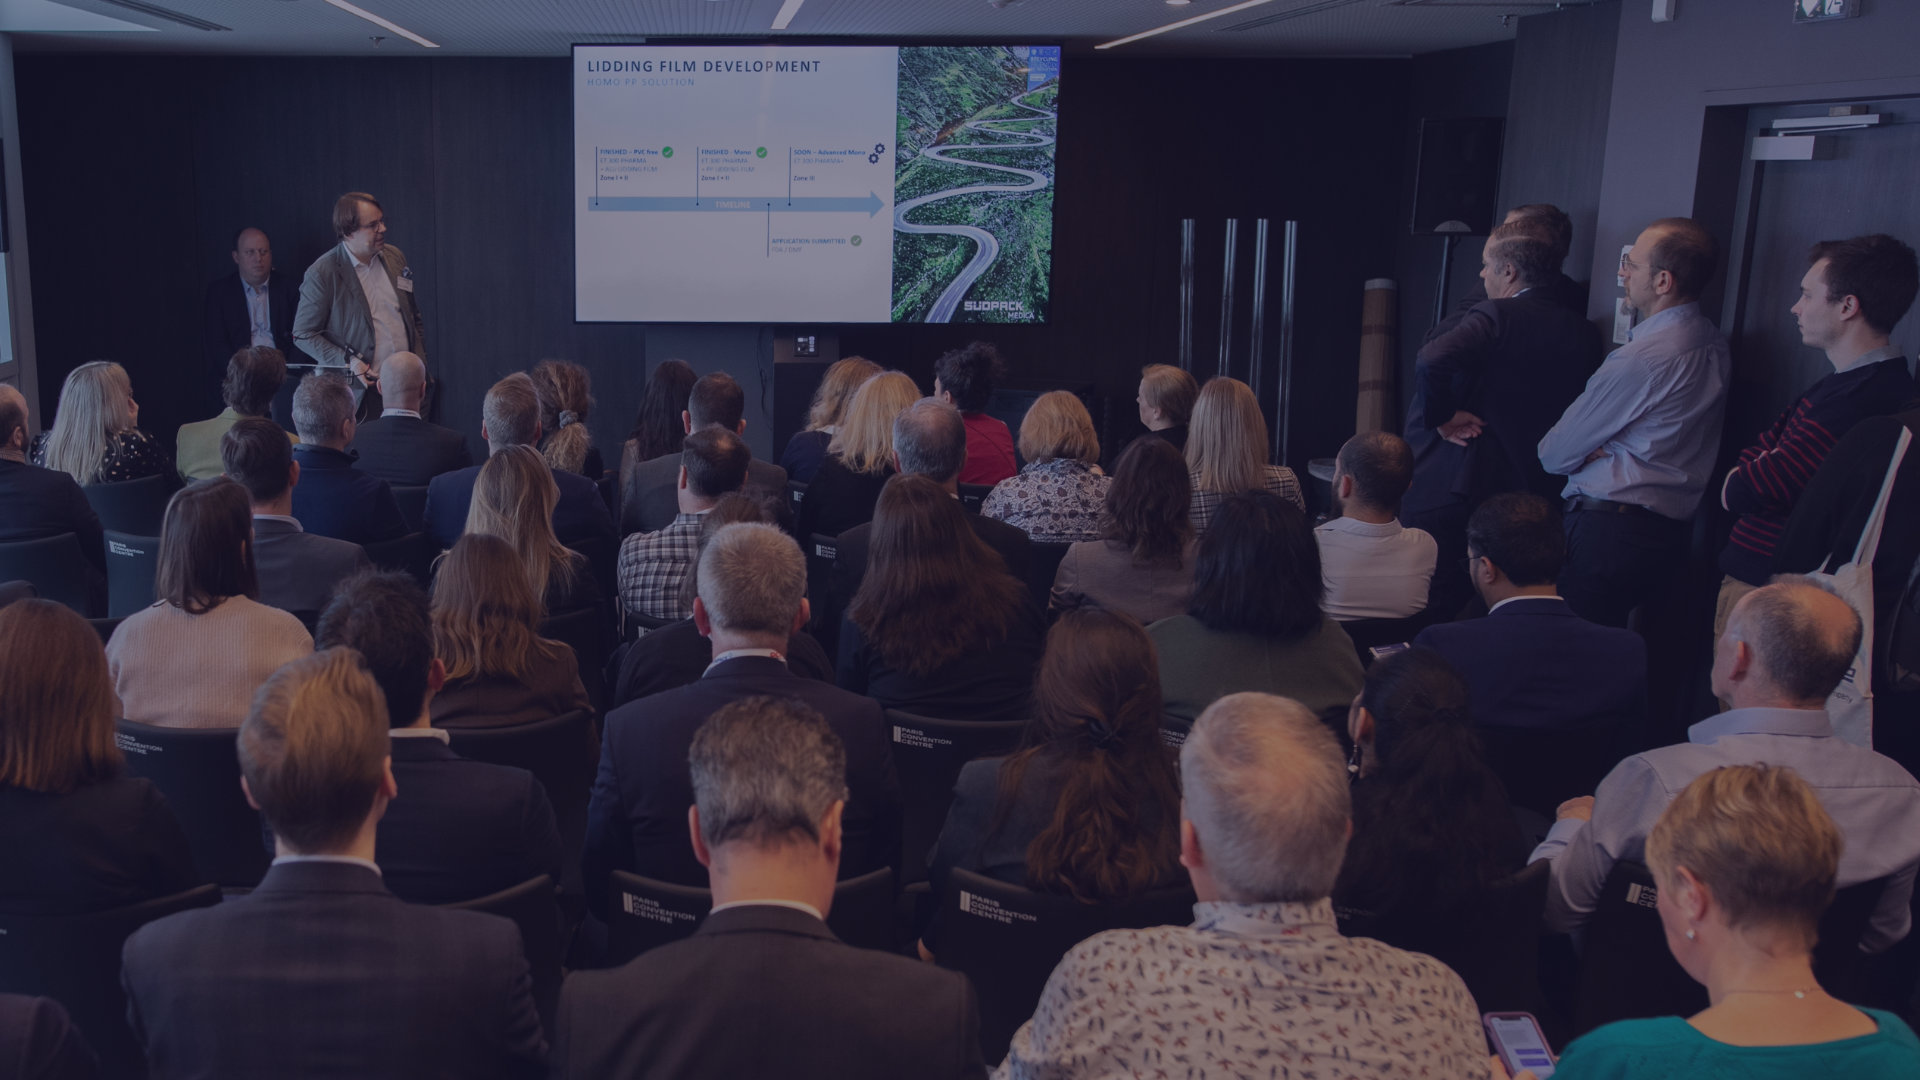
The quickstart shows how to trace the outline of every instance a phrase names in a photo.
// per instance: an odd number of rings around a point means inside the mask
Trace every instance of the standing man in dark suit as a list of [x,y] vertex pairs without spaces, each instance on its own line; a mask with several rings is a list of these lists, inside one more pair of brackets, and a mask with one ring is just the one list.
[[339,368],[357,380],[355,397],[361,419],[380,415],[377,374],[386,357],[404,349],[425,358],[424,326],[415,295],[415,279],[402,251],[386,243],[387,226],[384,211],[372,195],[351,191],[337,198],[331,220],[340,243],[318,258],[305,273],[293,329],[295,343],[324,368]]
[[380,367],[379,375],[384,407],[379,417],[358,425],[351,449],[357,456],[360,470],[396,486],[425,486],[437,475],[469,467],[473,462],[465,438],[459,432],[427,421],[420,412],[428,380],[424,360],[410,352],[403,351],[392,354]]
[[274,274],[271,245],[265,232],[255,227],[245,227],[236,234],[232,254],[235,271],[209,284],[203,306],[203,348],[209,374],[217,381],[225,372],[229,358],[236,352],[251,346],[276,349],[293,363],[309,362],[294,349],[293,327],[301,286],[287,274]]
[[104,532],[98,517],[78,484],[66,473],[34,466],[27,461],[29,411],[23,395],[15,387],[0,382],[0,508],[0,542],[41,539],[71,532],[78,537],[82,551],[98,572],[93,584],[100,609],[104,610],[106,595]]
[[388,713],[379,689],[351,649],[333,648],[290,662],[264,683],[238,735],[244,791],[274,831],[276,859],[257,889],[245,897],[152,922],[129,937],[122,956],[129,1020],[156,1076],[540,1077],[545,1048],[518,929],[500,916],[404,903],[385,888],[375,859],[378,824],[398,790],[389,764]]
[[1402,524],[1428,532],[1438,543],[1439,553],[1429,608],[1450,617],[1471,595],[1463,574],[1465,524],[1473,509],[1489,496],[1503,491],[1531,491],[1551,499],[1563,484],[1542,469],[1536,449],[1542,437],[1580,392],[1600,361],[1600,340],[1593,327],[1538,286],[1559,274],[1553,246],[1525,220],[1496,228],[1485,244],[1481,276],[1490,299],[1475,306],[1456,327],[1423,346],[1417,356],[1415,389],[1407,415],[1405,437],[1415,455],[1414,479],[1402,505]]
[[875,701],[792,673],[781,650],[807,618],[805,561],[793,539],[771,525],[743,523],[723,527],[710,538],[699,560],[694,620],[713,645],[713,661],[700,681],[635,701],[607,714],[599,769],[591,799],[583,870],[590,904],[604,905],[612,870],[628,870],[656,879],[686,885],[702,885],[706,873],[687,840],[686,808],[692,799],[684,760],[697,728],[719,706],[750,696],[773,695],[797,699],[820,712],[845,746],[850,797],[845,815],[846,855],[840,870],[850,878],[890,865],[898,854],[900,798],[883,711]]
[[[1540,291],[1569,310],[1585,317],[1589,290],[1585,284],[1573,280],[1560,269],[1569,255],[1573,236],[1572,222],[1564,210],[1552,204],[1536,203],[1514,206],[1503,218],[1502,225],[1524,222],[1551,246],[1554,272]],[[1422,343],[1431,342],[1456,327],[1472,309],[1489,298],[1484,280],[1477,280],[1445,316],[1428,331]]]
[[841,944],[825,923],[841,858],[849,796],[847,747],[817,710],[794,700],[754,695],[723,706],[695,727],[688,752],[671,763],[682,776],[691,771],[690,809],[675,815],[712,890],[713,911],[692,938],[661,947],[614,971],[577,973],[567,982],[558,1014],[552,1073],[555,1078],[650,1077],[923,1078],[985,1077],[973,993],[962,976],[900,957]]
[[221,439],[221,458],[225,475],[248,489],[254,532],[252,552],[258,580],[260,603],[313,617],[328,605],[334,589],[342,580],[373,566],[363,548],[350,542],[307,532],[293,513],[294,491],[302,476],[283,429],[262,416],[241,418]]
[[[636,532],[656,532],[672,524],[679,513],[677,491],[681,456],[676,451],[638,464],[629,474],[621,501],[621,536]],[[687,434],[719,427],[743,438],[746,425],[744,417],[745,395],[738,382],[726,373],[713,373],[696,380],[681,418]],[[747,485],[750,493],[784,499],[787,477],[785,470],[771,462],[749,459]]]
[[308,532],[361,544],[376,543],[398,538],[408,530],[388,484],[357,469],[349,449],[356,430],[351,394],[345,381],[333,374],[324,374],[304,381],[294,397],[294,421],[302,443],[293,449],[294,460],[301,466],[304,483],[294,488],[293,514]]

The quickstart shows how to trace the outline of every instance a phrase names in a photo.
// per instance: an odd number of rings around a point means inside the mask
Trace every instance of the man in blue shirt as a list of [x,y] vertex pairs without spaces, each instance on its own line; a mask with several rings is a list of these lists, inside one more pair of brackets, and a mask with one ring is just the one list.
[[1539,460],[1547,472],[1568,477],[1563,491],[1568,552],[1559,592],[1577,613],[1594,622],[1624,628],[1629,614],[1684,564],[1692,519],[1710,478],[1719,444],[1731,358],[1725,336],[1701,312],[1698,298],[1712,276],[1718,250],[1712,235],[1693,220],[1667,217],[1647,226],[1623,260],[1627,297],[1640,318],[1627,343],[1610,354],[1580,394],[1538,444]]

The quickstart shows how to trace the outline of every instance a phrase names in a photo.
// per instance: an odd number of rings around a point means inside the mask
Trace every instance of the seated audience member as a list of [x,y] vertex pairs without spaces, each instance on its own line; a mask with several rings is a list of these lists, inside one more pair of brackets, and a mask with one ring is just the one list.
[[881,487],[894,474],[892,436],[895,417],[921,397],[912,379],[899,372],[885,371],[869,378],[856,392],[801,503],[796,522],[796,532],[803,542],[811,535],[837,536],[871,520]]
[[1362,671],[1355,648],[1340,624],[1320,611],[1323,582],[1316,543],[1303,513],[1280,497],[1263,491],[1232,496],[1219,504],[1213,529],[1201,538],[1194,566],[1194,588],[1187,613],[1158,621],[1147,628],[1158,648],[1162,689],[1168,716],[1185,726],[1216,698],[1239,691],[1271,693],[1295,699],[1317,714],[1346,706],[1362,688]]
[[1079,598],[1109,610],[1125,613],[1146,624],[1186,612],[1191,597],[1196,546],[1189,520],[1191,484],[1183,456],[1165,439],[1138,439],[1121,454],[1105,499],[1101,539],[1070,545],[1054,578],[1050,607],[1058,609]]
[[1523,867],[1527,853],[1503,785],[1488,764],[1473,729],[1467,686],[1442,658],[1430,649],[1414,648],[1383,656],[1368,669],[1364,688],[1350,710],[1347,728],[1356,748],[1350,766],[1358,769],[1352,787],[1354,830],[1333,896],[1337,909],[1366,936],[1443,959],[1479,944],[1461,936],[1462,923],[1493,884]]
[[1740,596],[1767,581],[1774,552],[1800,495],[1828,453],[1860,420],[1891,414],[1914,396],[1915,384],[1908,363],[1890,337],[1920,292],[1920,261],[1911,247],[1890,236],[1877,234],[1815,244],[1794,311],[1804,344],[1823,350],[1834,371],[1820,378],[1745,449],[1720,486],[1720,505],[1739,516],[1719,560],[1724,576],[1716,613],[1716,640]]
[[173,469],[160,442],[138,428],[138,409],[127,373],[118,363],[95,361],[81,365],[70,372],[63,385],[53,426],[33,440],[28,457],[36,465],[69,474],[80,484],[113,483],[172,473]]
[[541,597],[543,611],[552,615],[601,605],[602,591],[585,558],[563,545],[553,533],[552,516],[560,495],[554,471],[531,446],[504,447],[481,466],[473,491],[465,533],[491,535],[503,539],[515,549],[535,595]]
[[898,854],[900,799],[884,717],[877,703],[792,672],[780,650],[807,619],[805,564],[796,543],[779,529],[763,524],[733,524],[716,531],[701,555],[694,621],[712,643],[713,661],[698,681],[615,708],[605,717],[602,754],[590,804],[583,868],[589,902],[597,911],[605,900],[612,870],[628,870],[651,878],[691,886],[704,884],[705,872],[688,841],[686,808],[693,799],[686,766],[687,751],[703,721],[723,705],[764,694],[798,701],[821,714],[846,748],[849,798],[844,820],[846,852],[840,868],[842,877],[854,877],[891,864]]
[[806,429],[791,436],[781,456],[780,465],[787,473],[790,481],[810,483],[826,455],[829,443],[843,421],[850,403],[859,386],[872,376],[881,372],[880,366],[858,355],[838,360],[827,368],[811,402]]
[[[714,659],[713,647],[690,616],[645,632],[627,649],[619,668],[609,708],[698,681]],[[776,514],[769,502],[735,491],[719,498],[711,511],[701,515],[697,552],[704,552],[714,534],[727,525],[744,522],[776,524]],[[792,632],[782,653],[791,671],[803,677],[830,684],[835,680],[833,661],[815,639],[804,629]],[[682,587],[688,609],[698,594],[698,553]]]
[[[665,454],[637,465],[629,477],[632,487],[623,493],[623,501],[632,501],[637,507],[636,523],[641,532],[656,532],[674,523],[680,512],[678,494],[682,457],[678,454]],[[734,435],[745,447],[745,392],[736,380],[723,372],[702,376],[693,386],[681,419],[688,436],[704,431],[715,430]],[[781,467],[749,457],[746,484],[759,495],[784,498],[787,476]]]
[[1531,493],[1507,492],[1488,499],[1473,512],[1467,528],[1470,578],[1489,611],[1485,617],[1427,627],[1413,641],[1437,651],[1468,684],[1475,723],[1483,727],[1583,732],[1616,731],[1621,741],[1614,753],[1625,754],[1642,735],[1646,712],[1647,660],[1644,640],[1633,631],[1597,625],[1579,617],[1556,592],[1567,543],[1558,511],[1549,501]]
[[1095,539],[1100,535],[1099,519],[1111,479],[1098,470],[1099,444],[1090,415],[1077,397],[1065,391],[1052,391],[1038,397],[1022,421],[1019,439],[1020,455],[1027,461],[1018,474],[998,483],[985,499],[980,513],[1023,529],[1034,543],[1062,544]]
[[925,476],[900,475],[887,482],[875,514],[866,572],[839,628],[837,670],[840,687],[873,698],[886,707],[932,718],[960,720],[1026,720],[1034,675],[1043,645],[1044,625],[1025,584],[1006,573],[1003,560],[968,528],[963,507],[943,488]]
[[72,532],[78,539],[82,552],[99,573],[95,583],[102,608],[105,602],[105,570],[104,533],[98,517],[77,482],[68,474],[27,463],[28,408],[22,392],[10,385],[0,383],[0,505],[7,509],[0,517],[0,542],[34,540]]
[[385,887],[376,860],[378,823],[398,791],[389,763],[388,719],[379,688],[351,649],[333,648],[291,662],[267,681],[239,733],[238,751],[245,791],[274,833],[276,856],[262,883],[248,895],[150,922],[127,939],[123,966],[129,1021],[156,1076],[540,1077],[545,1048],[518,929],[502,916],[404,903]]
[[[616,539],[612,519],[594,481],[575,473],[556,470],[553,475],[560,494],[553,513],[553,532],[562,543],[572,546],[589,542],[605,546],[606,565],[595,564],[591,567],[598,581],[613,581],[612,557]],[[528,375],[516,372],[496,382],[484,396],[481,434],[491,454],[510,446],[539,446],[542,432],[537,394]],[[430,483],[423,515],[425,530],[442,549],[451,547],[466,527],[479,467],[472,466],[434,477]]]
[[302,483],[294,488],[293,513],[307,532],[364,545],[394,539],[406,533],[408,527],[388,484],[358,469],[348,448],[355,437],[354,397],[345,380],[333,375],[315,375],[302,380],[293,397],[293,420],[301,441],[292,453],[302,472]]
[[1353,436],[1336,456],[1332,490],[1336,516],[1315,529],[1325,584],[1324,611],[1338,620],[1405,618],[1425,610],[1437,557],[1437,542],[1421,529],[1403,527],[1397,517],[1399,503],[1411,479],[1413,460],[1406,441],[1391,432],[1376,431]]
[[221,461],[225,475],[246,489],[251,505],[253,533],[251,547],[262,604],[313,617],[327,605],[335,584],[373,564],[358,544],[305,532],[300,521],[292,515],[293,493],[302,476],[284,430],[267,418],[247,416],[235,422],[221,439]]
[[958,483],[990,487],[1016,474],[1018,467],[1012,435],[1005,423],[986,414],[994,389],[1005,375],[1005,364],[995,346],[978,341],[948,352],[936,360],[933,396],[960,411],[967,429],[967,458]]
[[686,435],[675,484],[680,513],[666,526],[656,531],[632,534],[622,540],[618,560],[620,602],[628,613],[655,619],[680,619],[691,614],[691,600],[683,597],[683,580],[696,559],[702,518],[723,494],[740,491],[748,481],[751,455],[743,440],[724,428],[706,427]]
[[240,725],[259,686],[282,664],[312,651],[312,637],[296,616],[258,602],[257,574],[253,557],[251,506],[247,491],[236,482],[223,478],[193,483],[173,496],[166,510],[157,560],[156,603],[127,617],[114,632],[105,650],[125,719],[163,727],[232,729]]
[[98,1075],[98,1060],[61,1004],[52,998],[0,993],[0,1074],[20,1080],[94,1080]]
[[462,536],[440,562],[432,591],[435,654],[444,668],[446,682],[430,701],[432,722],[439,727],[509,727],[548,719],[591,707],[573,651],[567,644],[538,636],[544,610],[516,550],[504,540],[482,533]]
[[1284,466],[1268,464],[1268,429],[1256,398],[1245,383],[1222,376],[1209,380],[1197,397],[1185,450],[1192,485],[1191,522],[1197,535],[1204,536],[1222,499],[1235,494],[1263,490],[1283,498],[1304,512],[1305,502],[1295,474]]
[[1583,1035],[1568,1046],[1553,1075],[1569,1080],[1629,1076],[1644,1080],[1720,1075],[1908,1077],[1920,1074],[1920,1044],[1907,1024],[1892,1013],[1846,1004],[1817,985],[1811,955],[1822,915],[1834,893],[1844,840],[1816,791],[1789,767],[1756,764],[1718,766],[1692,780],[1660,814],[1645,842],[1645,857],[1658,885],[1659,911],[1668,947],[1685,971],[1708,990],[1709,1008],[1689,1018],[1668,1017],[1615,1022]]
[[[274,398],[287,376],[285,357],[275,348],[258,346],[243,348],[233,354],[226,367],[222,393],[226,408],[212,419],[182,425],[177,432],[175,462],[179,477],[188,482],[216,477],[222,474],[221,448],[223,435],[244,417],[267,417]],[[291,443],[293,436],[283,431],[283,436]]]
[[633,472],[639,464],[661,457],[680,453],[686,432],[682,414],[687,408],[692,388],[698,378],[689,364],[680,359],[668,359],[661,362],[649,376],[633,427],[624,443],[619,472],[619,535],[623,537],[640,530],[638,501],[627,494],[637,482]]
[[[975,760],[960,769],[946,823],[927,861],[935,894],[944,893],[951,870],[959,868],[1039,891],[1066,894],[1088,903],[1114,903],[1183,881],[1178,861],[1179,780],[1160,733],[1162,715],[1153,644],[1139,625],[1127,616],[1089,608],[1065,612],[1050,630],[1036,680],[1033,713],[1020,750],[1009,757]],[[939,915],[920,943],[923,959],[938,951]]]
[[658,1075],[723,1077],[984,1078],[974,999],[964,977],[838,941],[825,922],[851,827],[846,820],[853,795],[844,741],[818,710],[793,699],[752,696],[723,705],[706,720],[690,717],[690,751],[672,765],[691,795],[691,811],[676,806],[672,818],[706,874],[715,907],[694,936],[653,950],[616,971],[574,973],[563,988],[551,1064],[555,1079]]
[[379,688],[391,726],[389,753],[394,780],[405,795],[390,805],[377,826],[376,857],[386,888],[409,903],[452,903],[493,895],[544,873],[559,883],[563,850],[551,805],[541,782],[526,770],[464,759],[450,749],[445,731],[430,726],[429,702],[446,682],[444,664],[435,656],[429,598],[408,574],[370,571],[346,581],[317,624],[316,649],[351,648]]
[[601,455],[586,424],[594,403],[591,393],[591,378],[586,368],[579,364],[561,360],[542,359],[529,372],[539,401],[542,427],[546,435],[538,450],[554,470],[578,473],[596,481],[605,470]]
[[424,361],[414,353],[401,351],[389,355],[381,364],[379,384],[383,407],[380,416],[358,425],[350,448],[358,457],[355,465],[362,471],[395,486],[424,486],[440,474],[469,467],[473,463],[464,437],[455,430],[427,421],[420,415],[427,387],[427,373]]
[[1152,364],[1143,368],[1137,396],[1139,418],[1149,433],[1171,444],[1175,450],[1184,452],[1190,418],[1199,392],[1199,386],[1191,374],[1180,368],[1163,364]]
[[1675,796],[1699,775],[1722,765],[1756,763],[1791,767],[1818,795],[1846,839],[1835,882],[1840,887],[1886,878],[1887,884],[1861,946],[1876,953],[1900,941],[1909,932],[1909,903],[1920,858],[1920,783],[1889,758],[1836,737],[1826,712],[1826,701],[1854,660],[1862,633],[1859,617],[1845,601],[1803,579],[1783,577],[1741,599],[1716,646],[1711,686],[1730,710],[1691,726],[1688,743],[1646,751],[1622,761],[1601,783],[1593,796],[1569,801],[1534,857],[1554,860],[1545,921],[1554,931],[1571,933],[1585,924],[1616,861],[1640,859],[1649,830]]
[[148,779],[128,777],[114,734],[117,704],[98,636],[80,615],[53,601],[26,598],[0,609],[0,863],[8,868],[0,883],[0,912],[15,915],[77,914],[111,909],[181,892],[200,883],[186,838],[163,797]]
[[[1180,756],[1183,795],[1180,858],[1199,898],[1194,925],[1104,932],[1072,948],[1050,978],[1032,1020],[1016,1033],[1000,1075],[1014,1079],[1151,1075],[1182,1045],[1179,1075],[1196,1078],[1329,1075],[1344,1077],[1477,1077],[1487,1074],[1486,1044],[1475,1002],[1457,974],[1429,957],[1339,933],[1330,899],[1352,825],[1347,774],[1333,735],[1298,702],[1242,692],[1220,699],[1197,720]],[[1259,1023],[1236,1023],[1227,1017],[1262,1017]]]

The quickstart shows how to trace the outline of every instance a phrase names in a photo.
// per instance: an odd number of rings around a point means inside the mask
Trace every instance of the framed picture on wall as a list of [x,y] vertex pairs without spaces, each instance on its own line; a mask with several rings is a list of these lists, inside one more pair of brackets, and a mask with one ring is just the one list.
[[1861,0],[1794,0],[1794,19],[1795,23],[1815,22],[1854,17],[1858,15]]

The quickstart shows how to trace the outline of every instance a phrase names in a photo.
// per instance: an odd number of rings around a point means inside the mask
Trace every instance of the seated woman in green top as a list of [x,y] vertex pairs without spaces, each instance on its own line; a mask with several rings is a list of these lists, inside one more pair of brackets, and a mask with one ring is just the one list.
[[1570,1043],[1553,1080],[1738,1076],[1744,1080],[1820,1076],[1870,1080],[1920,1077],[1920,1041],[1894,1014],[1847,1005],[1823,991],[1813,976],[1811,954],[1819,919],[1834,893],[1842,837],[1809,786],[1786,767],[1752,765],[1721,768],[1698,777],[1669,805],[1647,838],[1646,859],[1658,885],[1657,904],[1670,950],[1688,974],[1707,988],[1711,1006],[1697,1015],[1610,1023]]

